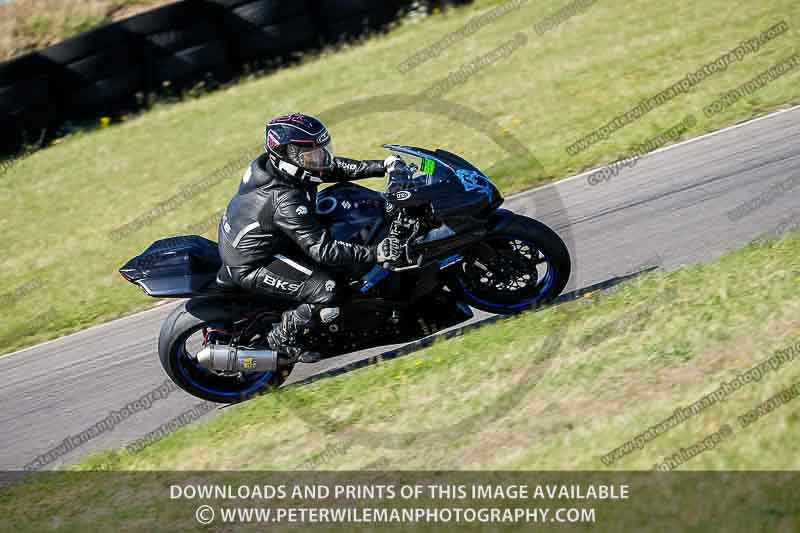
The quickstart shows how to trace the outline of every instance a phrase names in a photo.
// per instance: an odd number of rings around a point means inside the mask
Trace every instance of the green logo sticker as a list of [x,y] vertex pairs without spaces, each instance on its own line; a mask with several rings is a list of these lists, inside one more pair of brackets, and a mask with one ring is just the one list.
[[436,164],[434,160],[424,159],[422,163],[422,173],[429,175],[433,175],[435,170]]

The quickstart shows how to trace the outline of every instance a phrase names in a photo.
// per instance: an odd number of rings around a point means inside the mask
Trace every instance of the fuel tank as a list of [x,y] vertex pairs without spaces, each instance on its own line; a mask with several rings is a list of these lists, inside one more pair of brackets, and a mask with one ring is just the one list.
[[352,183],[340,183],[322,190],[317,194],[316,207],[317,214],[321,222],[330,228],[331,234],[335,239],[356,244],[368,244],[373,234],[383,222],[383,216],[385,201],[381,194],[371,189]]

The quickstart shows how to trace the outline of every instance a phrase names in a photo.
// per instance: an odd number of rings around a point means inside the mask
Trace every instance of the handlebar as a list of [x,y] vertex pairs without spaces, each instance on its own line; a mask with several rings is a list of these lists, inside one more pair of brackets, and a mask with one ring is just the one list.
[[393,192],[392,187],[397,185],[397,188],[403,188],[413,183],[414,180],[413,175],[420,169],[415,163],[406,163],[401,157],[402,166],[398,167],[388,173],[387,192]]

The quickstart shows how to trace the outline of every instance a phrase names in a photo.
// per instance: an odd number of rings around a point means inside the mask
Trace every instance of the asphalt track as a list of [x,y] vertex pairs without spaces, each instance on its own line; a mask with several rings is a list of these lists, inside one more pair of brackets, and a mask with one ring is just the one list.
[[[609,180],[591,187],[584,174],[507,199],[505,207],[540,219],[572,237],[571,251],[577,265],[567,290],[589,286],[639,269],[643,265],[655,263],[666,269],[713,258],[800,218],[800,187],[794,188],[794,177],[800,185],[800,108],[794,108],[654,152]],[[0,470],[16,470],[38,456],[164,383],[165,377],[156,356],[156,341],[160,324],[176,303],[170,304],[118,320],[0,358]],[[75,461],[86,453],[128,444],[196,405],[200,401],[179,389],[47,466]],[[300,380],[384,351],[372,350],[339,357],[314,365],[298,365],[291,380]],[[726,212],[758,197],[777,184],[783,184],[781,193],[764,196],[764,205],[734,222]],[[554,194],[550,187],[556,187],[566,212],[562,212],[540,200]]]

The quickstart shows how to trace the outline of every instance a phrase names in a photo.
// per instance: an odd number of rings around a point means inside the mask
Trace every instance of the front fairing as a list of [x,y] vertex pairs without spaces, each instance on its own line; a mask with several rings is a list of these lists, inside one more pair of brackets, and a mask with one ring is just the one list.
[[394,152],[419,158],[418,173],[408,179],[389,184],[389,192],[387,200],[396,201],[400,207],[406,205],[415,196],[421,201],[420,195],[432,201],[433,209],[443,215],[452,214],[459,210],[469,210],[472,215],[492,212],[498,208],[504,200],[501,193],[491,181],[479,168],[453,153],[440,149],[433,151],[421,148],[391,144],[383,146]]
[[340,183],[320,191],[316,200],[318,217],[329,227],[335,239],[360,244],[369,244],[376,227],[393,208],[414,207],[420,205],[430,205],[438,218],[452,222],[456,226],[462,226],[457,221],[461,219],[466,221],[487,216],[503,203],[503,197],[488,177],[475,166],[455,154],[439,149],[432,151],[426,149],[400,145],[385,145],[386,148],[401,154],[419,158],[418,173],[406,180],[389,182],[385,195],[353,183]]
[[[490,216],[504,202],[501,193],[480,169],[456,155],[443,150],[431,151],[419,148],[396,145],[385,145],[388,149],[401,154],[419,158],[418,173],[402,180],[389,182],[386,193],[382,194],[353,183],[340,183],[322,190],[317,194],[317,213],[321,221],[330,228],[333,239],[363,245],[373,245],[386,235],[387,218],[391,218],[396,209],[430,206],[436,227],[415,239],[414,247],[434,259],[445,253],[452,255],[450,249],[456,249],[479,238]],[[381,267],[376,267],[375,280],[366,280],[366,291],[387,275]]]

